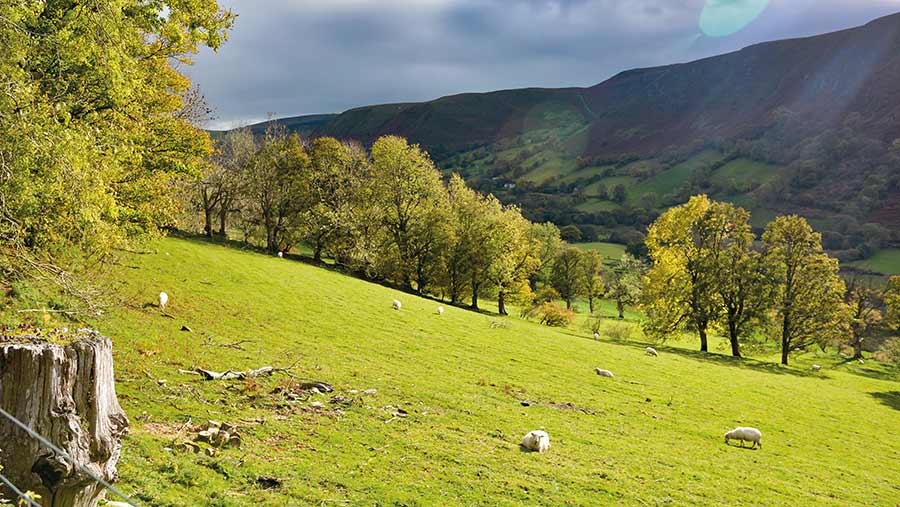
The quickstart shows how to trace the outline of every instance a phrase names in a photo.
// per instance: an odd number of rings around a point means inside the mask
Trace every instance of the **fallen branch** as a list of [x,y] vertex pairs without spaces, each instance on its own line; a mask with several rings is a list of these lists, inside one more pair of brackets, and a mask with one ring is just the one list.
[[[270,376],[276,373],[283,373],[292,376],[289,372],[297,365],[295,364],[288,367],[278,368],[270,366],[265,366],[255,369],[244,371],[238,371],[228,370],[224,372],[217,372],[198,368],[194,370],[187,370],[179,369],[179,372],[187,374],[194,374],[199,375],[205,380],[244,380],[250,378],[255,378],[265,376]],[[309,383],[312,384],[317,384],[328,385],[320,383]]]

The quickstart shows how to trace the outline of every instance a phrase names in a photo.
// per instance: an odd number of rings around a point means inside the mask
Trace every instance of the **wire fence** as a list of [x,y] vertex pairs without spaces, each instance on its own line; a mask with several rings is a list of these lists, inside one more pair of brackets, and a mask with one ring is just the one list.
[[41,507],[41,505],[34,500],[31,496],[23,492],[19,489],[7,478],[4,475],[0,474],[0,482],[4,483],[11,491],[18,496],[20,500],[25,500],[27,507]]
[[[133,507],[141,507],[138,503],[126,495],[89,469],[78,463],[67,453],[33,430],[8,412],[0,408],[0,414],[33,438],[62,458],[71,463],[73,467],[90,477],[105,488],[118,496],[127,503]],[[28,507],[42,507],[14,486],[8,479],[0,475],[0,481],[4,482],[7,486],[21,498],[28,501]]]

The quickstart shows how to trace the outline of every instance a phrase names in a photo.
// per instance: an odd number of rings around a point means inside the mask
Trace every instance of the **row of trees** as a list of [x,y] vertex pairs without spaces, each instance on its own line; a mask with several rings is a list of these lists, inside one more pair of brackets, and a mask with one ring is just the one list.
[[729,337],[733,356],[740,356],[741,341],[758,332],[777,336],[781,345],[783,364],[787,364],[790,352],[814,345],[850,344],[860,358],[863,341],[881,329],[881,309],[893,297],[889,290],[876,290],[872,284],[853,283],[849,289],[838,273],[838,261],[828,256],[822,248],[822,239],[803,218],[796,216],[779,217],[767,225],[761,238],[756,238],[749,224],[750,212],[730,204],[712,201],[705,196],[695,196],[684,205],[669,209],[650,227],[646,241],[653,264],[645,278],[643,307],[648,315],[644,330],[653,336],[664,337],[676,331],[690,330],[699,334],[701,352],[708,349],[707,335],[713,327],[721,330]]
[[561,243],[558,229],[550,224],[534,224],[525,219],[516,206],[506,206],[492,196],[475,192],[456,174],[446,184],[425,151],[401,138],[388,135],[377,140],[368,152],[360,145],[323,137],[307,142],[274,127],[258,140],[246,131],[229,132],[222,141],[215,157],[210,161],[205,177],[193,187],[192,195],[201,214],[205,233],[226,235],[230,227],[243,231],[245,240],[259,242],[272,252],[287,251],[301,244],[309,245],[317,262],[327,257],[365,276],[398,284],[407,289],[441,295],[458,304],[466,300],[477,309],[480,296],[496,297],[504,315],[508,301],[528,298],[533,288],[544,282]]

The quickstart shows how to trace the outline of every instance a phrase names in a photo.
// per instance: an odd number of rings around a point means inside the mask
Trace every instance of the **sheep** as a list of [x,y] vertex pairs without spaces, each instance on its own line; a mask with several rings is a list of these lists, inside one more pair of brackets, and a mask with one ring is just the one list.
[[646,353],[649,355],[653,356],[658,357],[658,353],[653,347],[649,347],[649,345],[646,349]]
[[600,339],[600,335],[598,331],[597,333],[596,330],[593,334],[593,337],[595,341],[598,341]]
[[726,444],[729,444],[729,440],[733,439],[741,441],[741,447],[744,447],[744,442],[752,442],[753,444],[751,448],[762,447],[761,440],[761,431],[752,427],[738,427],[724,434]]
[[284,255],[282,251],[279,251],[277,254],[277,255],[279,258],[283,258],[283,254]]
[[614,374],[611,371],[602,369],[598,367],[599,368],[595,368],[595,371],[598,375],[603,377],[614,378]]
[[539,430],[535,430],[528,433],[524,438],[521,445],[526,450],[534,452],[542,453],[548,450],[550,446],[549,436],[545,431]]
[[812,370],[817,372],[821,370],[822,368],[822,366],[817,364],[813,364],[811,368]]
[[159,307],[163,313],[165,311],[168,300],[168,296],[166,292],[160,292],[158,297],[158,301]]
[[444,309],[442,306],[438,306],[437,309],[437,314],[439,315],[443,315],[444,311]]
[[393,309],[400,311],[401,307],[402,306],[400,301],[395,299],[392,304]]

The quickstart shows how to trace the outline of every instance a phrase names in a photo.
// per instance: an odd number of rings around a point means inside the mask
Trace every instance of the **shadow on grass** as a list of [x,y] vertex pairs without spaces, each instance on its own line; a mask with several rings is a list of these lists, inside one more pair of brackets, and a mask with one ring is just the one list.
[[[643,351],[649,346],[655,348],[660,355],[669,354],[677,355],[698,361],[720,365],[752,370],[766,373],[811,378],[827,379],[828,377],[814,373],[783,366],[777,363],[767,362],[746,358],[738,358],[728,355],[711,352],[703,352],[676,347],[671,347],[664,344],[623,340],[603,340],[602,342],[607,344],[633,348]],[[572,336],[593,341],[591,338],[575,333],[566,333]]]
[[[871,379],[897,382],[900,381],[900,371],[889,369],[891,368],[882,367],[882,369],[877,369],[863,366],[858,364],[856,360],[847,360],[841,363],[842,366],[846,365],[846,372]],[[877,365],[879,363],[872,363]]]
[[870,395],[881,403],[891,408],[896,410],[900,410],[900,391],[890,391],[888,392],[875,392],[869,393]]

